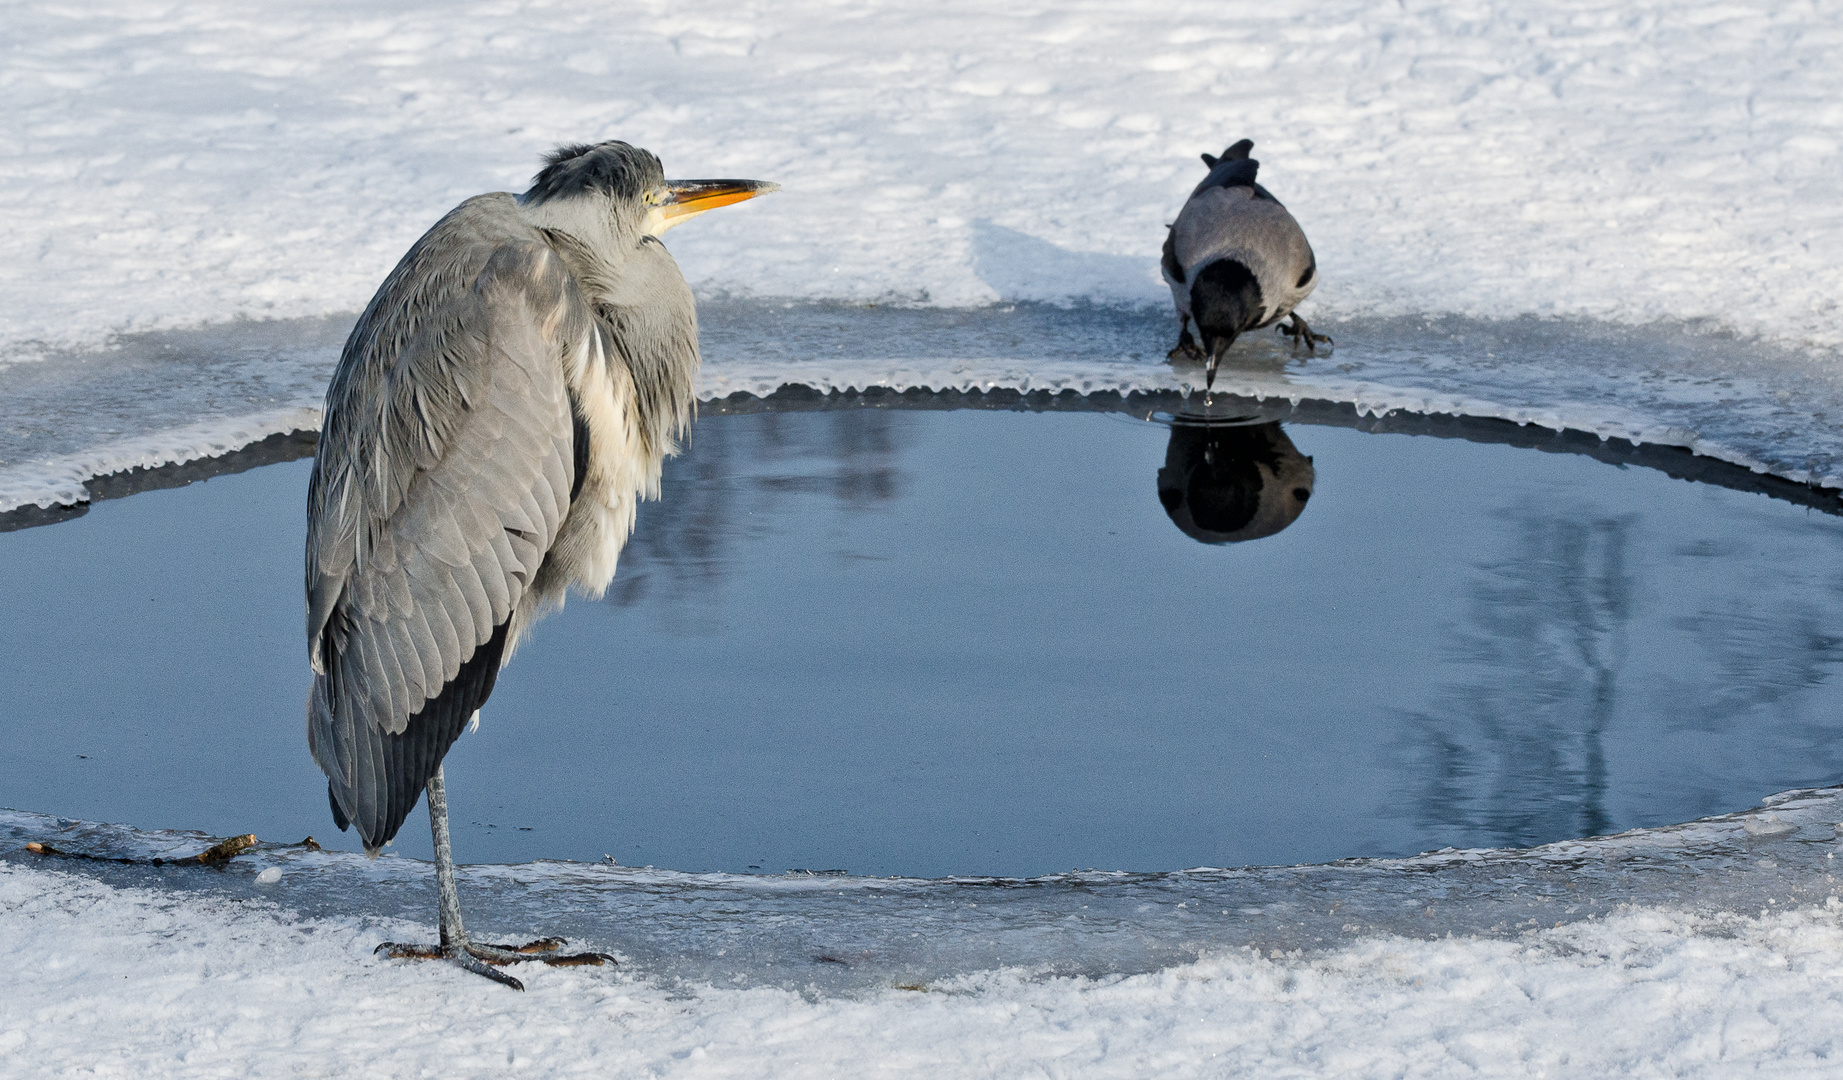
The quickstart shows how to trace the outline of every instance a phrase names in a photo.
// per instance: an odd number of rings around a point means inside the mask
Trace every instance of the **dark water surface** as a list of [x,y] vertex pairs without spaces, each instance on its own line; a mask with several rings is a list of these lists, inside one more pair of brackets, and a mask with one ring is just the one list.
[[[447,759],[458,858],[469,863],[600,858],[686,870],[826,870],[927,876],[1289,863],[1460,846],[1520,846],[1742,809],[1770,792],[1837,781],[1843,720],[1843,521],[1779,501],[1564,454],[1295,424],[1286,433],[1312,464],[1311,500],[1290,526],[1259,540],[1210,546],[1179,530],[1159,498],[1171,430],[1106,414],[859,410],[707,416],[666,476],[664,502],[647,504],[610,594],[542,622],[500,681],[478,733],[464,736]],[[103,502],[72,522],[0,535],[0,703],[10,752],[0,757],[0,805],[90,820],[357,846],[331,829],[322,780],[304,748],[301,566],[306,461]],[[426,818],[407,822],[395,850],[427,855]]]

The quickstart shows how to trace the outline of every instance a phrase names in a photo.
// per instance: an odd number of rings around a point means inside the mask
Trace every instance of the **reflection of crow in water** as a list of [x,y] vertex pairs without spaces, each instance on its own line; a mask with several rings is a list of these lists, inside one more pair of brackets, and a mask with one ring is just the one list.
[[1312,494],[1315,474],[1311,458],[1301,455],[1276,421],[1259,425],[1217,426],[1178,423],[1172,426],[1166,461],[1157,476],[1159,500],[1180,530],[1200,542],[1215,544],[1244,541],[1269,536],[1287,527],[1297,518]]

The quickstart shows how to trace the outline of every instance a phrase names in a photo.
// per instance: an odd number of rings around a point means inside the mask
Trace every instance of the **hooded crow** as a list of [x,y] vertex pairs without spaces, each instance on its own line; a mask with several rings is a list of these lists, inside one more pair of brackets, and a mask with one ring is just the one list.
[[1220,158],[1202,154],[1209,173],[1193,192],[1167,233],[1161,261],[1162,275],[1171,289],[1180,325],[1180,340],[1169,356],[1205,360],[1207,385],[1211,386],[1221,357],[1242,332],[1269,326],[1290,314],[1291,323],[1279,329],[1314,353],[1316,343],[1332,344],[1330,338],[1312,332],[1294,308],[1314,290],[1317,280],[1316,258],[1299,224],[1279,201],[1256,181],[1259,163],[1249,157],[1253,142],[1245,138],[1226,149]]

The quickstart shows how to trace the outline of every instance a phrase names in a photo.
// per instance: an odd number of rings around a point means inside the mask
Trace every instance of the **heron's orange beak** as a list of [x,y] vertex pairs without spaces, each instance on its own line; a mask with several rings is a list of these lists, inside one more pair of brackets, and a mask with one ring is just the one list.
[[648,215],[649,233],[656,235],[682,222],[712,209],[737,203],[777,190],[779,185],[771,182],[729,179],[710,180],[667,180],[662,195],[654,197]]

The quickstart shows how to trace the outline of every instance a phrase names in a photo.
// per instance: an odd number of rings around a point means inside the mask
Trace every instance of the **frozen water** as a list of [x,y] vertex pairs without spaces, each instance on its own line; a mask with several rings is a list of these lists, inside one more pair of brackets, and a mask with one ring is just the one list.
[[[38,1076],[53,1068],[159,1076],[574,1073],[613,1066],[663,1076],[799,1077],[860,1072],[867,1060],[888,1074],[1002,1077],[1046,1070],[1105,1076],[1431,1075],[1827,1075],[1837,1050],[1843,905],[1834,895],[1831,825],[1843,812],[1834,790],[1788,794],[1769,808],[1800,826],[1790,838],[1753,840],[1735,817],[1523,852],[1450,851],[1403,861],[1145,876],[1082,874],[1026,882],[723,877],[552,863],[463,870],[471,927],[507,938],[561,929],[622,955],[620,968],[521,971],[529,993],[515,996],[460,971],[377,959],[374,944],[431,935],[432,886],[424,863],[266,847],[217,871],[36,859],[14,846],[27,835],[100,852],[135,856],[194,854],[204,839],[0,813],[0,945],[13,959],[0,973],[0,1076]],[[280,884],[255,885],[261,871],[286,868]]]
[[[784,191],[672,234],[674,251],[704,299],[778,297],[797,306],[776,328],[811,345],[783,372],[761,306],[711,312],[713,363],[707,393],[766,384],[1168,386],[1155,259],[1163,228],[1201,170],[1195,156],[1246,133],[1317,246],[1323,281],[1310,306],[1341,338],[1337,362],[1280,377],[1243,378],[1240,390],[1509,417],[1686,446],[1803,481],[1843,487],[1835,449],[1843,271],[1827,253],[1843,247],[1835,114],[1843,80],[1829,60],[1840,31],[1820,4],[1758,9],[1705,0],[1661,12],[1605,3],[1511,15],[1463,5],[1280,4],[1236,13],[1206,4],[1060,11],[871,3],[842,20],[831,5],[634,13],[619,20],[577,0],[531,12],[404,3],[354,24],[340,0],[315,0],[253,24],[236,4],[200,2],[178,17],[112,1],[73,21],[57,3],[20,5],[7,41],[9,162],[0,189],[20,211],[0,242],[0,508],[82,501],[86,477],[213,454],[313,422],[344,312],[356,312],[412,239],[464,196],[522,185],[541,151],[557,142],[619,135],[657,149],[674,170],[778,179]],[[941,313],[854,319],[814,338],[795,326],[815,304],[892,301]],[[979,305],[1097,303],[1103,313],[1037,339],[1047,313],[1006,320]],[[987,320],[996,331],[935,352],[911,335]]]
[[[1801,351],[1668,324],[1637,328],[1543,319],[1490,322],[1452,317],[1353,321],[1336,327],[1338,345],[1329,355],[1294,357],[1277,339],[1246,342],[1218,376],[1217,390],[1229,395],[1349,404],[1369,414],[1398,411],[1491,417],[1678,448],[1806,483],[1843,488],[1843,380]],[[56,365],[17,365],[0,372],[0,509],[84,501],[88,477],[220,454],[275,434],[318,427],[320,400],[345,330],[336,318],[293,323],[259,323],[136,337],[110,352],[73,355]],[[1150,308],[1021,304],[967,310],[725,301],[705,304],[701,315],[706,358],[698,393],[708,401],[736,394],[767,395],[781,387],[1011,390],[1087,394],[1201,390],[1201,368],[1165,362],[1174,332],[1164,312]]]
[[[1230,869],[1192,868],[1172,873],[1074,872],[1030,878],[876,878],[800,873],[769,875],[704,874],[588,863],[543,862],[462,868],[461,883],[474,933],[487,940],[556,934],[617,955],[627,973],[682,990],[763,985],[835,995],[903,985],[950,985],[955,978],[1000,969],[1023,975],[1102,977],[1146,972],[1246,949],[1259,954],[1324,953],[1364,939],[1469,936],[1515,940],[1540,929],[1607,919],[1638,908],[1683,913],[1705,920],[1823,902],[1837,893],[1834,826],[1843,817],[1843,795],[1826,788],[1769,798],[1770,813],[1787,827],[1761,833],[1756,811],[1525,850],[1449,850],[1394,860],[1348,860],[1327,865]],[[28,839],[111,859],[193,855],[211,841],[199,833],[151,832],[4,810],[0,815],[0,863],[63,871],[115,886],[212,899],[274,902],[297,922],[356,916],[376,932],[430,936],[435,893],[429,864],[389,854],[370,862],[361,855],[268,844],[223,869],[95,863],[33,856],[18,850]]]
[[57,354],[41,362],[0,367],[0,510],[81,502],[90,495],[83,482],[105,474],[221,456],[280,433],[317,429],[325,387],[351,324],[350,317],[263,323],[245,322],[198,332],[143,335],[122,340],[111,350]]

